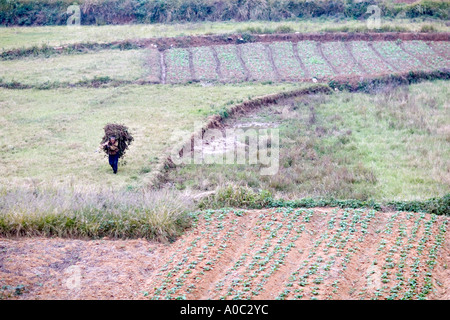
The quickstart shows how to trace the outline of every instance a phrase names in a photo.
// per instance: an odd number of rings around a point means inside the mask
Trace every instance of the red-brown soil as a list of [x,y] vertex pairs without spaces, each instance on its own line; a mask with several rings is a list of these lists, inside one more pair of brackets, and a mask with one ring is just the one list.
[[[281,209],[264,210],[228,210],[208,211],[198,216],[197,224],[171,245],[143,240],[86,240],[34,238],[0,239],[0,298],[7,299],[204,299],[230,299],[234,298],[271,299],[281,298],[288,299],[398,299],[407,298],[418,299],[421,295],[427,299],[450,299],[450,234],[445,231],[448,217],[414,213],[392,213],[374,212],[370,210],[321,208],[307,209]],[[424,292],[429,282],[429,293]]]

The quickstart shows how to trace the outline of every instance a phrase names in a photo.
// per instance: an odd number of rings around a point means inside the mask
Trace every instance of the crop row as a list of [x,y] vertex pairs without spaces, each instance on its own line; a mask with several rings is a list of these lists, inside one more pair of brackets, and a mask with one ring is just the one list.
[[313,77],[320,78],[324,78],[329,77],[335,75],[331,67],[320,53],[318,47],[318,43],[313,41],[302,41],[297,44],[297,51],[300,58],[303,62],[309,74]]
[[441,68],[446,65],[446,60],[442,57],[436,54],[435,53],[432,48],[422,41],[406,41],[402,43],[402,45],[406,51],[417,57],[425,63],[422,67],[423,69],[432,70]]
[[228,282],[222,284],[223,290],[218,290],[219,297],[222,299],[245,299],[258,298],[260,294],[266,290],[266,286],[275,272],[277,272],[285,262],[290,251],[295,247],[295,243],[304,229],[302,224],[298,228],[294,227],[299,223],[299,218],[302,212],[298,209],[295,213],[293,209],[278,209],[269,213],[262,213],[259,218],[266,223],[256,224],[252,231],[253,235],[256,240],[249,245],[252,252],[250,259],[247,255],[245,260],[240,260],[225,274],[230,277],[234,272],[239,275]]
[[196,291],[196,283],[207,277],[209,272],[215,268],[217,262],[225,251],[228,243],[238,226],[236,219],[224,219],[229,215],[239,216],[243,213],[238,210],[230,210],[225,209],[216,211],[208,210],[200,216],[195,217],[194,227],[198,224],[200,218],[202,226],[200,234],[187,243],[185,239],[181,241],[178,248],[170,257],[160,270],[154,283],[159,285],[154,286],[152,294],[152,299],[174,299],[181,300],[186,299],[186,295]]
[[375,216],[375,212],[371,211],[364,213],[360,210],[344,210],[339,217],[335,209],[329,216],[327,223],[327,230],[321,234],[319,238],[314,241],[314,245],[309,249],[308,256],[302,261],[297,269],[291,273],[288,280],[285,284],[285,289],[278,295],[277,299],[332,299],[334,295],[341,291],[340,284],[341,280],[335,280],[331,283],[331,279],[335,279],[338,276],[342,276],[348,267],[359,248],[360,243],[364,242],[367,231],[371,221]]
[[237,45],[223,45],[219,46],[169,49],[164,54],[168,83],[182,83],[194,80],[205,81],[237,82],[250,80],[257,81],[299,81],[315,77],[321,79],[326,79],[335,76],[377,75],[415,70],[433,70],[450,66],[449,46],[448,42],[432,42],[428,44],[423,41],[367,41],[331,42],[301,41],[297,43],[287,42],[274,42],[269,44],[257,43],[252,43]]
[[[437,224],[437,216],[433,215],[429,216],[425,214],[407,214],[402,217],[397,213],[390,217],[382,233],[382,238],[378,244],[376,255],[379,255],[372,261],[372,266],[376,266],[380,273],[380,282],[375,291],[371,294],[373,299],[384,299],[391,300],[404,299],[409,300],[426,299],[433,289],[432,278],[432,273],[437,257],[437,252],[441,248],[446,230],[447,220],[443,220],[439,227]],[[389,237],[389,235],[396,235],[396,237]]]
[[395,71],[395,69],[383,61],[370,47],[368,42],[360,41],[353,41],[348,44],[351,51],[352,51],[353,55],[360,65],[365,69],[368,74],[377,75],[386,73],[390,73]]
[[390,65],[395,67],[398,71],[403,72],[413,70],[417,70],[421,68],[421,62],[416,58],[410,55],[403,50],[401,48],[396,42],[390,41],[374,41],[373,44],[373,48],[378,51],[382,58],[390,64]]
[[193,63],[195,70],[196,79],[202,81],[215,81],[220,80],[217,71],[217,64],[213,49],[210,47],[195,47],[191,49],[193,56]]
[[[228,209],[210,210],[194,215],[195,223],[191,236],[177,242],[176,249],[156,275],[152,295],[152,299],[183,299],[187,298],[238,299],[330,299],[349,297],[363,299],[426,299],[433,291],[435,282],[434,271],[440,250],[444,243],[448,219],[433,215],[395,212],[385,220],[373,210],[351,209],[336,209],[326,212],[309,209],[280,208],[261,211],[256,215],[243,220],[248,213],[244,211]],[[359,291],[352,287],[346,279],[355,275]]]
[[450,46],[449,42],[431,42],[429,45],[437,54],[444,58],[446,63],[445,66],[446,68],[450,68]]
[[269,47],[264,45],[260,43],[248,45],[241,45],[242,58],[250,74],[251,80],[262,81],[272,81],[276,80],[276,76],[272,65],[270,60],[270,56]]
[[237,82],[246,80],[247,78],[246,72],[242,64],[238,55],[238,51],[236,46],[229,45],[225,46],[219,46],[215,47],[220,64],[220,70],[223,82]]
[[296,49],[291,42],[274,42],[270,44],[272,52],[274,63],[282,79],[288,81],[298,81],[306,78],[305,70],[301,67],[301,63],[297,57],[295,51]]
[[339,73],[338,75],[361,75],[363,72],[358,66],[356,62],[353,60],[351,55],[348,49],[345,42],[326,42],[322,44],[322,50],[325,56],[329,57],[330,62]]
[[192,74],[190,66],[190,55],[188,50],[183,48],[176,48],[165,51],[164,56],[165,56],[166,72],[166,81],[169,83],[183,83],[188,82],[193,80]]

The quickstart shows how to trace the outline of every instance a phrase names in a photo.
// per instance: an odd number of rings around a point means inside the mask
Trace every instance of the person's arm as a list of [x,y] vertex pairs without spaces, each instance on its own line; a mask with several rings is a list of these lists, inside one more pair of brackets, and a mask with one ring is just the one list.
[[107,141],[99,146],[99,150],[103,150],[101,149],[106,150],[108,147],[108,141]]

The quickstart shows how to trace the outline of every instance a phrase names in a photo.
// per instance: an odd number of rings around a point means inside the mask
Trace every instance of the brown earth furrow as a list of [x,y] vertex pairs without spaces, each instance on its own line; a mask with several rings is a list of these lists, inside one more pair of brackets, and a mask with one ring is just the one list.
[[[427,274],[431,274],[432,280],[432,285],[435,292],[440,291],[441,294],[446,294],[446,290],[441,286],[445,283],[446,279],[442,276],[436,277],[436,270],[438,266],[437,262],[433,256],[441,256],[443,250],[445,245],[445,240],[442,247],[440,248],[434,245],[438,242],[437,241],[438,237],[443,236],[445,239],[445,235],[448,231],[447,230],[444,234],[440,234],[440,227],[445,220],[442,216],[438,217],[434,216],[436,219],[432,225],[431,229],[430,234],[423,234],[423,238],[419,239],[419,245],[422,240],[424,241],[423,245],[422,258],[420,272],[421,277],[425,278]],[[420,284],[419,290],[422,292],[425,285],[425,281]],[[427,215],[427,221],[431,222],[432,218],[432,215]],[[431,263],[436,263],[434,265]]]
[[276,77],[277,81],[281,81],[282,80],[282,76],[281,76],[279,71],[277,67],[276,66],[274,59],[272,50],[270,46],[271,45],[266,44],[265,47],[267,53],[268,59],[271,65],[273,71]]
[[248,80],[252,79],[252,76],[249,69],[247,67],[243,59],[242,55],[242,51],[239,45],[236,45],[235,48],[237,56],[244,71],[246,76],[245,77],[245,81],[250,81]]
[[316,50],[317,52],[331,69],[335,75],[340,75],[340,73],[337,69],[330,61],[323,52],[322,47],[320,42],[317,42],[316,45]]
[[[449,300],[450,298],[450,239],[448,235],[450,231],[447,223],[446,231],[444,236],[444,240],[441,248],[437,254],[437,261],[444,261],[444,263],[438,263],[434,266],[433,275],[433,280],[434,290],[431,295],[433,299]],[[440,216],[438,222],[440,226],[444,223],[446,218]]]
[[[160,260],[159,267],[159,272],[152,275],[147,281],[149,288],[151,287],[150,294],[161,295],[163,300],[169,288],[168,285],[164,286],[163,284],[168,280],[172,284],[183,277],[183,271],[184,273],[191,262],[201,254],[201,248],[207,245],[209,238],[200,236],[199,228],[205,229],[205,226],[197,226],[200,227],[188,232],[182,241],[178,241],[173,244],[172,250],[164,252]],[[190,246],[196,240],[196,245],[188,252],[186,252],[186,247]],[[171,295],[181,295],[184,293],[177,290],[171,293]],[[198,265],[197,271],[202,269],[204,262]],[[172,271],[176,268],[181,265],[183,268],[177,271]],[[171,270],[171,275],[169,278],[167,270]],[[162,289],[161,292],[157,293],[157,289]]]
[[[322,290],[324,291],[324,296],[328,299],[343,299],[342,295],[345,293],[352,298],[356,298],[356,291],[352,291],[350,295],[350,290],[358,287],[362,288],[366,287],[369,281],[366,277],[367,269],[370,268],[371,261],[379,236],[375,231],[384,222],[377,220],[382,217],[375,217],[368,226],[368,232],[365,234],[358,234],[357,237],[362,236],[364,237],[364,242],[369,245],[357,249],[357,255],[352,256],[352,258],[346,270],[342,271],[339,266],[343,261],[342,256],[343,258],[344,253],[339,253],[340,257],[334,265],[334,272],[330,272],[330,275],[325,279]],[[329,251],[329,255],[334,255],[337,253],[337,249],[333,246]],[[339,293],[335,292],[335,288],[331,285],[337,280],[338,282]],[[353,239],[352,244],[355,246],[357,239]],[[336,217],[339,219],[342,217],[342,210],[341,215]],[[367,212],[365,216],[367,217]]]
[[413,53],[406,49],[403,42],[399,42],[401,43],[397,43],[397,44],[401,50],[405,52],[405,53],[413,58],[417,59],[423,65],[429,68],[432,67],[419,55],[413,54]]
[[[390,270],[389,281],[391,281],[394,276],[391,269],[385,269],[386,257],[389,248],[393,248],[396,241],[396,236],[399,229],[399,224],[402,220],[401,217],[393,223],[389,233],[385,233],[387,224],[389,223],[388,219],[384,220],[383,229],[380,233],[374,232],[370,232],[370,241],[365,241],[365,245],[357,259],[353,259],[346,271],[345,279],[350,279],[352,280],[343,282],[343,290],[344,295],[339,295],[344,299],[356,299],[360,298],[369,299],[376,297],[369,294],[383,288],[386,284],[382,281],[381,276],[386,270]],[[385,249],[380,249],[381,240],[386,242]],[[361,288],[358,292],[352,288]]]
[[312,231],[315,230],[322,230],[325,225],[326,214],[315,214],[311,222],[307,224],[310,228],[307,232],[303,232],[300,238],[296,240],[294,248],[290,251],[285,259],[285,263],[272,275],[264,285],[264,289],[260,295],[256,298],[266,300],[273,300],[282,292],[289,278],[294,272],[298,270],[300,263],[307,259],[307,258],[310,253],[308,250],[321,235],[321,233]]
[[162,84],[166,84],[166,70],[167,68],[165,60],[165,53],[163,50],[160,55],[160,62],[161,78],[161,82]]
[[192,292],[192,299],[213,299],[217,298],[217,293],[214,292],[214,286],[219,280],[223,279],[227,271],[231,269],[235,263],[244,252],[248,251],[251,232],[257,220],[253,216],[253,212],[250,211],[244,215],[244,217],[239,219],[239,230],[233,240],[228,242],[227,252],[217,261],[217,265],[208,274],[208,276],[203,278],[201,282],[196,285],[196,290]]
[[197,80],[195,69],[193,53],[191,49],[189,48],[188,47],[189,61],[189,67],[191,75],[191,79],[193,80]]
[[349,42],[345,42],[344,45],[348,53],[354,64],[358,66],[359,70],[360,70],[362,75],[367,75],[367,71],[363,66],[355,57],[352,50],[351,45]]
[[302,60],[301,59],[298,53],[298,44],[297,42],[293,42],[292,45],[293,52],[295,57],[304,73],[306,78],[310,78],[311,76],[310,72],[309,71],[306,67]]
[[431,41],[427,41],[426,43],[427,45],[436,55],[441,57],[446,60],[448,59],[448,57],[437,50],[436,50],[430,42]]
[[223,81],[223,76],[221,71],[221,67],[220,60],[218,56],[217,51],[214,46],[212,46],[210,47],[213,54],[214,59],[216,64],[216,72],[218,76],[219,80],[219,81]]
[[398,71],[400,70],[395,66],[388,62],[380,53],[373,45],[371,42],[368,42],[368,47],[383,61],[386,65],[390,66],[393,70]]

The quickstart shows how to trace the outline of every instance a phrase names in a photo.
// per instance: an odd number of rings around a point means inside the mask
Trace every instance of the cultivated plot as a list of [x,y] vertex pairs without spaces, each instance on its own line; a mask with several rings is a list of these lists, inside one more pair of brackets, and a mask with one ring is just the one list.
[[194,67],[195,79],[201,81],[215,81],[219,80],[219,76],[217,71],[218,65],[213,49],[210,47],[195,47],[191,49],[193,57],[193,63]]
[[161,51],[152,46],[147,49],[123,50],[105,50],[81,54],[34,57],[0,61],[0,79],[3,83],[30,86],[41,86],[54,83],[63,85],[92,80],[98,78],[121,81],[179,84],[197,81],[232,83],[248,81],[266,82],[297,81],[310,81],[312,77],[325,81],[337,77],[376,76],[413,71],[427,71],[440,70],[450,67],[449,46],[447,42],[439,41],[429,42],[417,40],[413,41],[302,41],[298,42],[282,41],[267,43],[249,43],[234,45],[205,46],[182,48],[173,48]]
[[245,67],[241,59],[238,54],[238,48],[233,45],[226,45],[224,46],[215,46],[214,49],[216,51],[220,66],[219,69],[223,82],[236,82],[241,81],[248,80],[248,72],[246,72]]
[[345,42],[325,42],[321,44],[323,53],[336,71],[337,71],[337,75],[346,75],[350,76],[359,75],[363,74],[364,72],[361,67],[358,66],[358,64],[348,49]]
[[392,41],[376,41],[372,43],[374,50],[376,50],[382,59],[384,59],[389,65],[394,67],[398,72],[405,72],[413,70],[419,70],[423,68],[422,64],[419,60],[402,49],[396,42]]
[[382,74],[391,73],[395,71],[394,67],[387,63],[378,55],[371,49],[368,42],[360,41],[352,41],[348,43],[349,49],[352,53],[358,63],[365,69],[368,74],[374,75],[378,75]]
[[442,57],[435,53],[433,49],[424,42],[422,41],[407,41],[400,44],[404,50],[416,58],[423,63],[421,67],[427,70],[433,70],[441,68],[445,66],[449,63]]
[[273,62],[273,58],[269,48],[261,43],[257,43],[253,44],[247,44],[239,46],[242,56],[244,63],[249,72],[249,76],[251,80],[262,81],[275,81],[277,78],[274,68]]
[[191,67],[190,58],[190,54],[188,50],[184,48],[173,48],[175,49],[170,49],[164,52],[164,61],[166,68],[166,82],[171,83],[183,83],[188,82],[193,80],[193,73]]
[[195,216],[197,226],[175,244],[152,279],[152,285],[147,294],[153,299],[347,299],[420,299],[435,298],[445,294],[445,267],[441,264],[445,259],[443,251],[449,240],[447,230],[449,219],[442,216],[395,212],[386,215],[373,210],[351,209],[303,209],[282,208],[270,210],[250,211],[225,209],[204,212]]
[[434,41],[429,44],[431,47],[435,52],[446,60],[446,67],[449,67],[450,65],[450,43],[448,42],[442,42]]
[[303,62],[310,75],[314,77],[322,79],[328,77],[334,76],[336,75],[332,68],[328,63],[325,58],[320,52],[320,50],[318,47],[318,43],[314,41],[302,41],[297,44],[298,54],[300,58]]
[[302,67],[301,61],[299,60],[298,55],[295,51],[297,50],[291,42],[274,42],[269,45],[272,53],[275,66],[282,80],[289,81],[298,81],[306,78],[305,70]]

